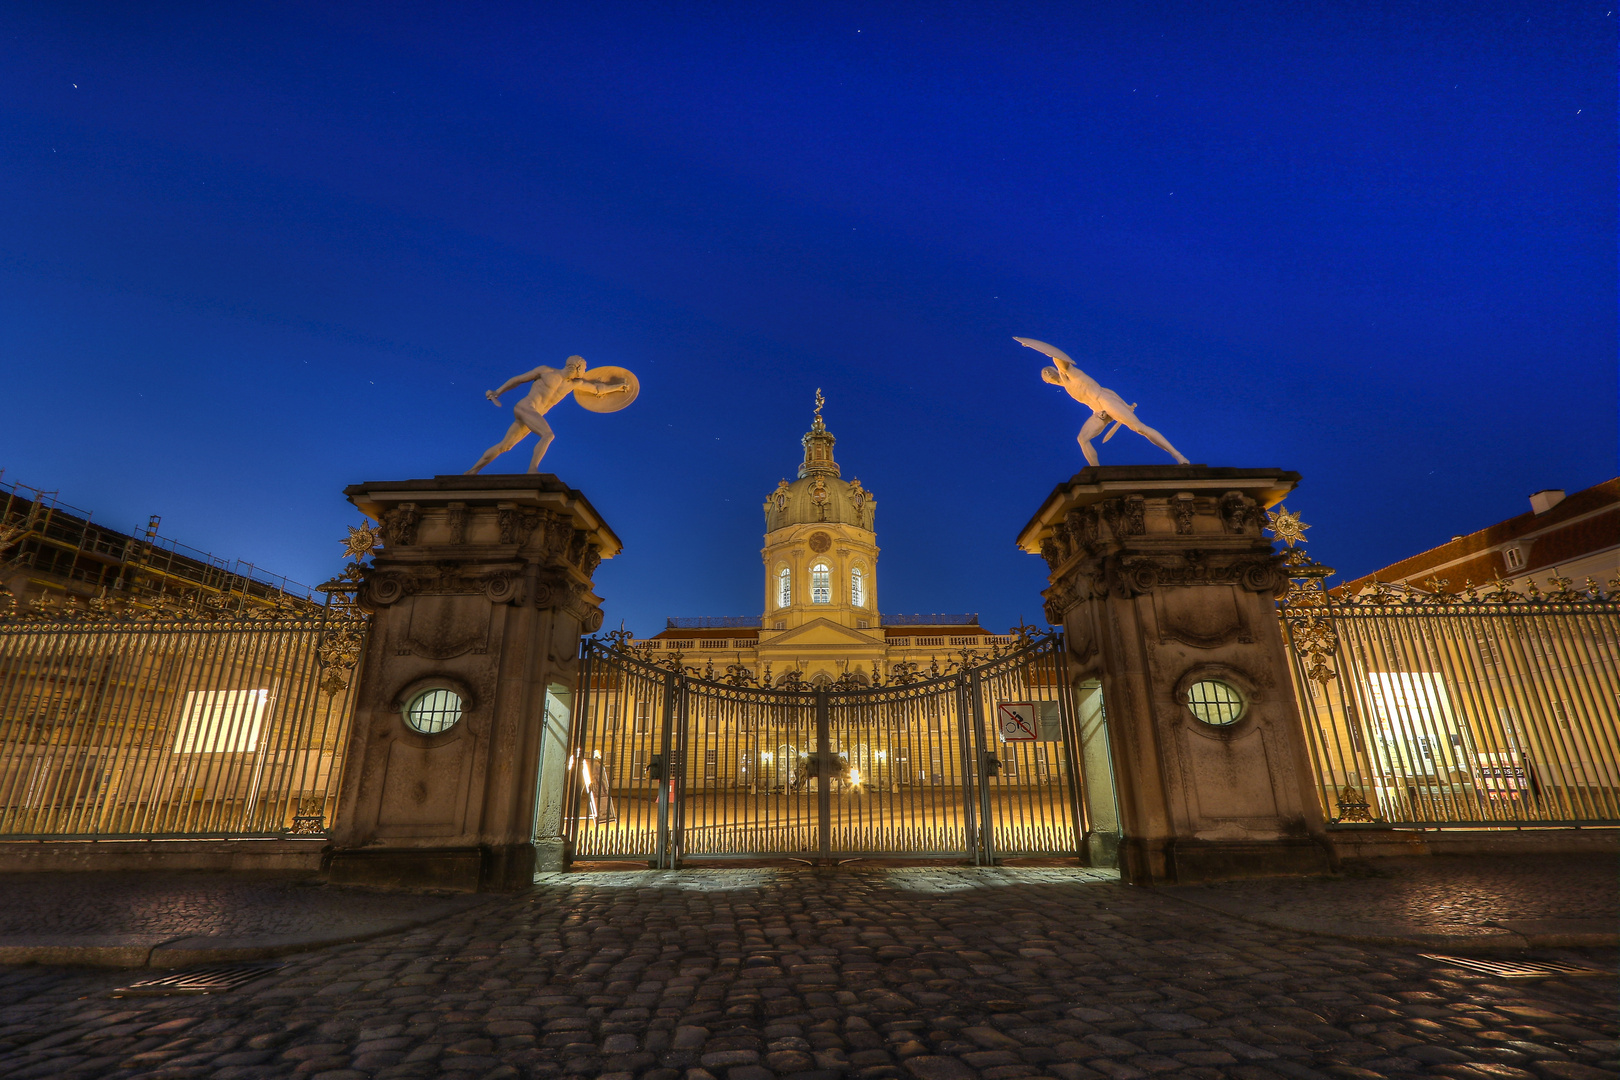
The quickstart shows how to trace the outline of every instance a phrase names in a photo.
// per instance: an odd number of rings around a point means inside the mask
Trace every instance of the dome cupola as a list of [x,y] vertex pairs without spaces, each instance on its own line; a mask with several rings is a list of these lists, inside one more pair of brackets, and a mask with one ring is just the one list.
[[[783,632],[782,648],[806,648],[811,642],[796,635],[801,627],[820,626],[816,633],[832,633],[840,649],[879,649],[882,643],[881,617],[877,604],[877,548],[874,528],[875,498],[856,478],[844,481],[832,453],[836,438],[826,429],[821,413],[826,401],[817,389],[812,427],[801,439],[804,455],[795,480],[782,479],[765,502],[765,610],[761,631],[766,637]],[[772,647],[762,638],[762,650]]]
[[826,401],[818,388],[812,427],[801,437],[804,453],[796,481],[781,480],[764,504],[767,533],[789,526],[818,523],[836,523],[870,531],[874,529],[875,501],[871,493],[862,487],[858,478],[843,482],[833,451],[835,436],[827,430],[821,414]]
[[798,477],[803,478],[815,476],[824,476],[836,479],[840,477],[839,467],[834,459],[833,450],[836,439],[826,428],[821,414],[825,401],[819,387],[816,391],[814,417],[811,430],[804,434],[801,441],[804,448],[804,458],[798,468]]

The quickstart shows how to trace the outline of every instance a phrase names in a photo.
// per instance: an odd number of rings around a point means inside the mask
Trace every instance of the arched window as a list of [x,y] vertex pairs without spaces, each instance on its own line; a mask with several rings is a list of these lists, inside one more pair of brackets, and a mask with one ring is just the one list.
[[792,601],[791,572],[790,568],[782,567],[778,575],[778,591],[777,602],[779,608],[786,608],[790,606]]
[[814,604],[826,604],[831,602],[832,595],[830,570],[827,564],[818,562],[812,566],[810,571],[811,581],[811,599]]
[[854,607],[860,608],[865,606],[865,584],[863,570],[858,566],[851,569],[851,602]]

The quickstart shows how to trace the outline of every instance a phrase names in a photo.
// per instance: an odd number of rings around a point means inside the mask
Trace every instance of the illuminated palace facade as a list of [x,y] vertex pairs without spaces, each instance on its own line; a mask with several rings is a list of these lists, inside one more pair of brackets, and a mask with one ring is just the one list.
[[993,635],[978,624],[977,615],[882,615],[879,604],[879,553],[875,529],[876,497],[855,478],[844,480],[834,454],[835,437],[824,425],[819,390],[814,421],[802,438],[803,454],[795,480],[782,479],[764,502],[763,616],[672,618],[660,634],[634,643],[658,655],[682,654],[687,665],[713,666],[717,677],[733,664],[745,667],[758,678],[779,684],[796,678],[827,685],[848,673],[861,683],[891,676],[903,663],[924,674],[968,648],[985,649],[996,643],[1010,644],[1013,638]]

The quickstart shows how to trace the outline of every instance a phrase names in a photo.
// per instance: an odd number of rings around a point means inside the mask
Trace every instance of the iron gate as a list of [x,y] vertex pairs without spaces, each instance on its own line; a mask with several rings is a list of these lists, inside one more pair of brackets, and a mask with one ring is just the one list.
[[[869,685],[856,675],[820,687],[788,676],[786,685],[762,686],[740,665],[721,676],[681,664],[679,656],[659,663],[614,637],[587,641],[581,663],[582,702],[570,748],[568,839],[575,860],[640,859],[662,868],[689,859],[784,857],[821,861],[868,857],[960,858],[983,864],[1010,857],[1079,855],[1084,829],[1074,718],[1058,635],[1024,635],[1011,651],[964,655],[946,670],[923,673],[897,664],[885,685]],[[1033,741],[1005,741],[996,722],[996,707],[1004,702],[1032,702],[1047,721]]]

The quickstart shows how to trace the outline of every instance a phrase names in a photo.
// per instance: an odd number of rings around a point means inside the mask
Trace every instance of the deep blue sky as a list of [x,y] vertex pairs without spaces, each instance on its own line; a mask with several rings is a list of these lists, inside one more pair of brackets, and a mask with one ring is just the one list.
[[[978,611],[992,627],[1039,616],[1043,566],[1012,543],[1047,491],[1083,464],[1073,437],[1086,413],[1037,378],[1041,360],[1012,334],[1058,343],[1198,463],[1297,468],[1313,554],[1353,575],[1524,510],[1534,489],[1584,487],[1616,474],[1616,21],[1611,4],[1033,4],[77,5],[56,0],[0,9],[0,466],[123,529],[160,512],[165,535],[315,583],[337,570],[346,483],[463,471],[510,421],[480,396],[512,374],[574,354],[635,369],[644,388],[633,408],[604,418],[561,404],[547,468],[586,492],[627,544],[597,575],[610,622],[650,634],[671,614],[758,614],[763,497],[794,469],[817,385],[844,469],[878,495],[879,599],[884,612]],[[1101,449],[1107,464],[1169,460],[1125,432]],[[489,471],[525,469],[526,445]]]

